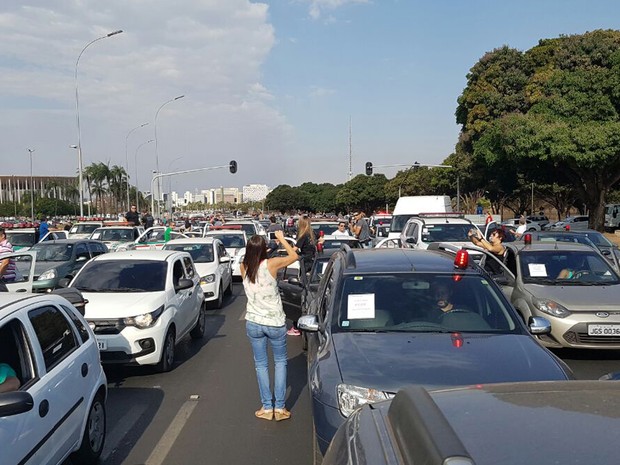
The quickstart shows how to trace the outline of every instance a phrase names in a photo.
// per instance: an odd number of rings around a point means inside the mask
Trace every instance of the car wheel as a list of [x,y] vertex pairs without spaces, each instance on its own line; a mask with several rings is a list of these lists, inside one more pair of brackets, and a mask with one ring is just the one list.
[[82,442],[79,449],[73,455],[73,463],[88,464],[97,464],[105,443],[106,425],[106,414],[103,399],[103,395],[98,394],[91,405],[86,424]]
[[175,354],[175,335],[174,330],[171,326],[166,334],[163,347],[160,361],[157,366],[157,370],[160,372],[168,372],[172,370],[174,362]]
[[190,336],[194,339],[200,339],[204,337],[206,324],[206,311],[204,303],[200,308],[199,315],[198,319],[194,327],[190,332]]

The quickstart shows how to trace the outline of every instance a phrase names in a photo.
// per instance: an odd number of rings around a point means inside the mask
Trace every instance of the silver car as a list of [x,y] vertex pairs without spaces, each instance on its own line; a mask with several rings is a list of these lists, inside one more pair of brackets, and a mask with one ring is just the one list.
[[502,287],[511,302],[526,321],[533,316],[543,316],[551,322],[551,334],[538,336],[543,345],[554,348],[620,349],[620,277],[598,250],[583,244],[554,242],[550,243],[538,242],[532,244],[514,243],[506,244],[506,253],[502,262],[487,252],[481,263]]

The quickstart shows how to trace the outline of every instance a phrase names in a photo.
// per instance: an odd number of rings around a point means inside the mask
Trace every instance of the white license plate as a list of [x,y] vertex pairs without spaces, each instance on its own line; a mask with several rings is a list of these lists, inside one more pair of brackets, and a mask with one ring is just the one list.
[[592,324],[588,326],[588,336],[620,336],[620,325],[614,324]]
[[98,349],[101,350],[107,350],[107,341],[103,340],[97,340]]

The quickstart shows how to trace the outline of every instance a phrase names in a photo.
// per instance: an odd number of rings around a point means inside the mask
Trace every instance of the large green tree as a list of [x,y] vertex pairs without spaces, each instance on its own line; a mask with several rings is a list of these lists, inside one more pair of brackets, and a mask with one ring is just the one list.
[[[620,179],[620,31],[605,31],[599,30],[584,34],[543,40],[531,50],[523,52],[504,47],[487,54],[474,66],[468,76],[467,86],[460,98],[456,114],[458,123],[463,125],[459,144],[461,149],[479,163],[494,168],[493,172],[505,180],[511,176],[517,185],[519,173],[528,181],[534,181],[539,176],[548,180],[550,171],[558,173],[558,177],[565,178],[589,211],[591,226],[599,230],[603,228],[605,195]],[[505,184],[501,183],[498,192]]]
[[368,176],[361,174],[344,184],[338,192],[336,199],[337,203],[348,210],[360,209],[369,214],[378,209],[383,209],[386,203],[385,186],[387,182],[387,178],[382,174],[376,174],[372,176]]

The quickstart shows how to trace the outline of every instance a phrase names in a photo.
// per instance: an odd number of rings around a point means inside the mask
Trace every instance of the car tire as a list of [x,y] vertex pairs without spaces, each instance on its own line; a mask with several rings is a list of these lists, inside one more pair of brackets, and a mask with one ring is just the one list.
[[72,455],[72,461],[75,463],[91,465],[97,464],[105,443],[106,429],[106,415],[103,394],[97,394],[91,405],[86,424],[81,445],[79,449]]
[[175,333],[173,328],[171,326],[166,334],[162,350],[161,358],[157,366],[157,371],[162,373],[171,371],[173,367],[174,363],[175,351]]
[[200,311],[198,319],[194,327],[190,332],[191,339],[200,339],[204,337],[206,325],[206,313],[205,304],[200,306]]

